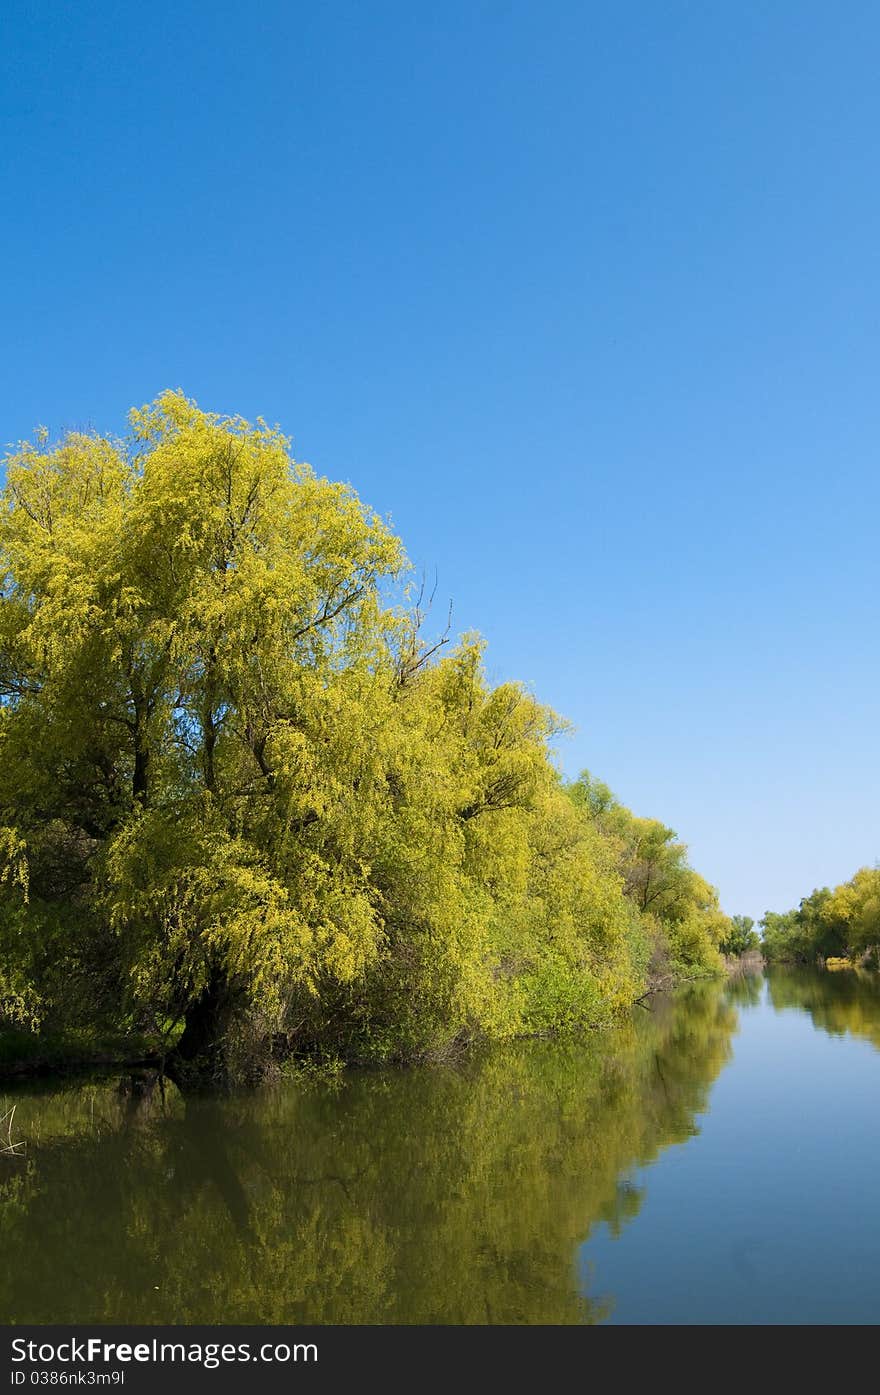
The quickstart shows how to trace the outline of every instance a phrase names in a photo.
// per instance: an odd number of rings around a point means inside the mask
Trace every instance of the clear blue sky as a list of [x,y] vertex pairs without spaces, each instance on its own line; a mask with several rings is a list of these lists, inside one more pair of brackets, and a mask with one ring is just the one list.
[[5,0],[0,17],[2,344],[0,351],[0,440],[28,435],[36,423],[120,429],[127,407],[177,385],[207,408],[279,420],[294,436],[296,454],[391,515],[417,564],[438,572],[440,605],[454,598],[456,626],[487,635],[492,676],[520,678],[577,725],[562,754],[569,773],[589,765],[635,809],[673,824],[731,912],[778,909],[880,857],[880,748],[878,744],[878,330],[880,326],[880,8],[857,0],[587,3],[457,0],[442,3],[105,3]]

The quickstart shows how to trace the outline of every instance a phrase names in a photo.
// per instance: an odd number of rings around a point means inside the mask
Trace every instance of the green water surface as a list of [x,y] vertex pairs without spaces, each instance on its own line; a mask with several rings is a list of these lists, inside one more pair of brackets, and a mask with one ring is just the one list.
[[880,1320],[880,1218],[874,1186],[880,1157],[880,982],[869,975],[776,970],[771,976],[697,985],[639,1011],[620,1028],[576,1041],[536,1041],[471,1053],[455,1065],[398,1072],[352,1072],[336,1083],[286,1084],[230,1098],[184,1099],[171,1087],[144,1095],[120,1089],[120,1076],[44,1086],[0,1086],[0,1115],[15,1102],[15,1135],[27,1143],[23,1159],[0,1157],[0,1322],[306,1323],[875,1322]]

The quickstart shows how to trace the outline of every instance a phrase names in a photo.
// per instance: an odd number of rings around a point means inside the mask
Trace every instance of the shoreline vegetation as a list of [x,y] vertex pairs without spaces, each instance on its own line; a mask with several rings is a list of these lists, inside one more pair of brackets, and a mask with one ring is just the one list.
[[346,485],[329,482],[293,459],[280,429],[204,412],[177,391],[133,412],[125,441],[75,431],[54,444],[43,430],[8,456],[0,510],[0,1072],[60,1068],[73,1047],[94,1064],[113,1054],[159,1065],[181,1088],[257,1080],[295,1064],[398,1064],[450,1058],[472,1043],[586,1030],[608,1024],[664,983],[725,972],[725,959],[757,947],[750,921],[722,914],[715,890],[688,865],[686,846],[661,822],[636,816],[590,773],[565,781],[552,746],[567,725],[519,683],[488,684],[480,637],[430,630],[431,605],[412,577],[400,540]]
[[[104,1070],[134,1072],[159,1073],[166,1072],[167,1062],[147,1044],[125,1039],[114,1044],[105,1040],[92,1043],[84,1032],[45,1038],[39,1034],[7,1026],[0,1029],[0,1082],[85,1075]],[[687,974],[670,975],[649,988],[630,1004],[630,1008],[650,1005],[652,999],[662,999],[678,990],[724,976],[733,980],[751,978],[764,972],[766,962],[760,951],[752,950],[739,955],[722,955],[722,966]],[[382,1063],[363,1061],[345,1062],[335,1059],[309,1061],[289,1059],[264,1069],[262,1079],[278,1079],[289,1073],[298,1077],[313,1074],[323,1077],[337,1074],[340,1069]],[[506,1040],[523,1042],[540,1038],[555,1038],[562,1035],[558,1030],[523,1034]],[[616,1018],[603,1024],[582,1023],[581,1032],[601,1031],[603,1026],[614,1026],[625,1014],[618,1013]],[[826,964],[826,968],[857,967],[847,959]],[[576,1037],[578,1028],[572,1028],[567,1035]],[[449,1060],[449,1053],[433,1059]]]
[[817,889],[802,900],[797,908],[783,913],[766,912],[763,922],[763,951],[769,963],[813,965],[831,970],[850,968],[880,968],[880,866],[860,868],[851,879],[832,889],[827,887]]

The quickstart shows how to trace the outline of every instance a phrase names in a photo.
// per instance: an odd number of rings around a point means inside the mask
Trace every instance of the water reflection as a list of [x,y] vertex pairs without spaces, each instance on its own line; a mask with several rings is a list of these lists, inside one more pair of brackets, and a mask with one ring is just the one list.
[[880,974],[874,971],[847,969],[834,972],[815,969],[776,967],[767,975],[769,1001],[777,1012],[794,1009],[805,1012],[809,1015],[815,1027],[834,1036],[848,1035],[867,1040],[880,1050]]
[[225,1100],[193,1100],[115,1081],[18,1094],[17,1126],[28,1142],[28,1160],[0,1171],[0,1320],[9,1322],[572,1323],[601,1321],[608,1312],[602,1297],[583,1295],[577,1271],[577,1249],[599,1221],[617,1232],[638,1212],[642,1198],[626,1174],[693,1134],[713,1083],[730,1055],[739,1002],[749,1003],[761,984],[738,981],[731,991],[706,983],[635,1014],[632,1023],[584,1042],[530,1042],[471,1056],[456,1068],[351,1075],[339,1086],[286,1086]]
[[724,990],[727,1001],[739,1007],[755,1007],[761,1002],[764,990],[764,975],[760,972],[744,972],[733,976],[728,980]]

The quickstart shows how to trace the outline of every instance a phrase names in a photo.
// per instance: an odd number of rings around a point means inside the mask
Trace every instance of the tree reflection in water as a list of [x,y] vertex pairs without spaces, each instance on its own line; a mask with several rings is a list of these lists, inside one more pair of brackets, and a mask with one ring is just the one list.
[[580,1041],[532,1041],[472,1054],[456,1065],[399,1072],[350,1073],[339,1084],[286,1084],[247,1095],[205,1100],[110,1082],[17,1094],[19,1128],[30,1144],[27,1161],[0,1173],[0,1232],[3,1238],[0,1314],[8,1322],[453,1323],[574,1323],[602,1321],[608,1303],[578,1291],[577,1250],[598,1221],[618,1231],[639,1209],[641,1196],[626,1174],[696,1132],[695,1120],[730,1052],[738,1017],[732,999],[749,1000],[752,987],[740,981],[731,992],[707,982],[636,1013],[632,1022]]

